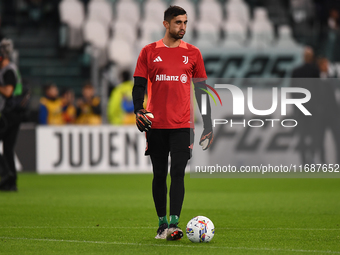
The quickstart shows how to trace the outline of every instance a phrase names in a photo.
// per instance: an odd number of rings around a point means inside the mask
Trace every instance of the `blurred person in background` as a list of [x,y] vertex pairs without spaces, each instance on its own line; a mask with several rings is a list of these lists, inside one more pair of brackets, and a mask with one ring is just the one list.
[[62,113],[65,125],[66,124],[74,124],[76,119],[76,109],[74,105],[74,94],[72,90],[68,89],[64,89],[61,94],[62,108]]
[[89,83],[87,83],[83,86],[82,91],[82,98],[77,100],[77,117],[76,122],[77,124],[92,125],[98,125],[102,123],[101,112],[100,99],[97,95],[96,97],[93,85]]
[[[297,39],[300,43],[307,44],[312,44],[312,35],[315,19],[315,8],[313,0],[289,0],[290,10],[289,10],[291,17],[293,34],[295,39]],[[272,1],[275,2],[277,1]]]
[[20,126],[24,113],[19,105],[20,101],[16,100],[23,92],[23,87],[21,77],[17,67],[14,63],[11,62],[10,57],[13,51],[13,44],[11,40],[7,39],[3,39],[0,44],[0,84],[1,104],[0,108],[1,112],[0,127],[0,138],[3,143],[3,154],[0,154],[0,169],[1,173],[0,190],[5,191],[17,191],[17,179],[16,168],[14,160],[14,150]]
[[109,99],[107,111],[109,123],[115,125],[123,125],[121,124],[128,125],[135,124],[135,120],[134,107],[132,97],[133,82],[131,78],[131,73],[127,69],[121,73],[121,77],[122,83],[116,86],[112,91]]
[[339,49],[340,37],[340,18],[339,11],[336,9],[332,8],[331,10],[330,8],[329,15],[327,25],[327,29],[328,31],[326,39],[325,49],[326,57],[331,61],[339,61],[340,59],[339,53],[340,53]]
[[336,150],[336,163],[340,163],[340,111],[339,106],[336,99],[335,92],[335,85],[336,80],[330,78],[328,73],[329,67],[329,60],[325,57],[320,57],[317,62],[319,67],[320,73],[320,78],[317,84],[315,93],[317,101],[317,105],[314,118],[315,121],[313,131],[314,131],[313,138],[315,143],[314,146],[316,153],[319,154],[320,159],[321,163],[327,163],[326,161],[325,146],[324,148],[326,131],[328,128],[331,130]]
[[26,3],[28,7],[29,12],[28,13],[30,18],[34,23],[38,23],[41,21],[43,14],[44,4],[48,1],[36,0],[25,0]]
[[57,87],[55,84],[51,83],[44,86],[44,97],[40,98],[39,115],[39,124],[48,125],[61,125],[65,123],[63,117],[63,105],[62,100],[57,96],[59,96],[59,92]]
[[[301,161],[303,164],[312,163],[314,155],[313,138],[313,130],[315,127],[314,118],[315,120],[314,114],[318,103],[315,97],[315,88],[317,81],[319,77],[319,70],[315,62],[314,53],[313,49],[308,46],[304,48],[303,57],[303,64],[299,66],[293,70],[292,74],[291,87],[302,87],[306,89],[311,92],[312,97],[305,105],[308,110],[312,113],[312,116],[307,116],[302,113],[298,108],[294,108],[294,112],[295,118],[299,124],[295,130],[299,137],[299,141],[298,148],[301,157]],[[298,97],[296,93],[293,93],[293,97],[297,98]],[[306,78],[304,79],[298,79],[300,78]]]

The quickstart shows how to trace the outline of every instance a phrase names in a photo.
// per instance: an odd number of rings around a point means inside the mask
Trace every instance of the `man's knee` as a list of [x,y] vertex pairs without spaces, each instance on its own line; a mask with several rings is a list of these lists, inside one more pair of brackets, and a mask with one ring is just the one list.
[[183,179],[185,174],[185,170],[190,154],[185,152],[184,153],[179,152],[171,155],[171,165],[170,174],[172,179]]

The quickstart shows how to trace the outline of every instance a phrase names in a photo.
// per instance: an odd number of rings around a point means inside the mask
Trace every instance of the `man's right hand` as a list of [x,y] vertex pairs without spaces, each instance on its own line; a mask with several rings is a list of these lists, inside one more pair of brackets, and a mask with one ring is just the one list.
[[136,112],[136,124],[139,130],[139,131],[144,132],[144,131],[146,132],[150,130],[151,128],[152,123],[149,118],[154,118],[154,117],[152,113],[145,110],[145,109],[141,109]]

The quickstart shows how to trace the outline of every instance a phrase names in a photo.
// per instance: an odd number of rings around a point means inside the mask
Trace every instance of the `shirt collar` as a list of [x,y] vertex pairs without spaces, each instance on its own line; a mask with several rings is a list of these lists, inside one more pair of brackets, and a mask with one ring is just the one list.
[[[159,48],[164,47],[171,48],[167,46],[163,43],[163,39],[160,39],[160,40],[156,42],[156,48]],[[178,47],[174,47],[176,48],[180,47],[181,48],[188,49],[187,44],[187,43],[182,40],[181,41]]]

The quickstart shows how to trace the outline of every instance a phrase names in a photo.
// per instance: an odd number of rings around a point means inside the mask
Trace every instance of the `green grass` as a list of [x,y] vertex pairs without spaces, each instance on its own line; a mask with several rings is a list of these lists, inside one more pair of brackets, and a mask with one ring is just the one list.
[[214,222],[216,230],[214,238],[211,243],[193,244],[186,237],[176,242],[154,239],[158,223],[151,194],[151,175],[146,174],[134,175],[53,175],[19,174],[19,193],[0,193],[0,254],[196,254],[340,254],[340,179],[194,179],[187,175],[186,180],[186,194],[182,212],[180,226],[184,229],[187,222],[196,215],[203,215],[208,217]]

